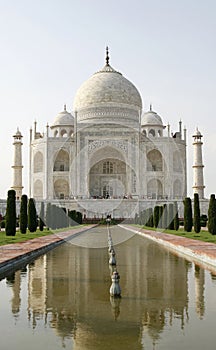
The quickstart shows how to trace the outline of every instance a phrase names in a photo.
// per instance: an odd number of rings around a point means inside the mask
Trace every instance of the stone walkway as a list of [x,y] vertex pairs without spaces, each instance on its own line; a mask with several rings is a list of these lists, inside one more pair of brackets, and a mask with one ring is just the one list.
[[33,260],[40,255],[45,253],[49,250],[61,244],[75,236],[97,225],[89,225],[87,226],[78,227],[67,231],[45,236],[36,238],[26,241],[18,243],[11,244],[0,246],[0,276],[16,268],[16,269]]
[[170,250],[187,259],[194,262],[199,265],[210,270],[215,273],[216,271],[216,244],[212,243],[204,242],[198,240],[186,238],[179,236],[168,234],[162,232],[158,232],[140,228],[137,228],[133,226],[127,225],[119,225],[125,228],[145,237],[157,242],[161,244]]

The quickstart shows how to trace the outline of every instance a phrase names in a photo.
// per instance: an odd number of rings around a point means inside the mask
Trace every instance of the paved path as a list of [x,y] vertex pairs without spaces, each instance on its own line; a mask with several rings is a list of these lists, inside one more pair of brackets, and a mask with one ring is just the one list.
[[130,230],[139,234],[155,241],[161,244],[171,250],[178,253],[178,254],[187,258],[192,261],[193,261],[204,267],[209,269],[215,272],[216,270],[216,244],[212,243],[204,242],[198,240],[186,238],[179,236],[168,234],[162,232],[158,232],[140,228],[134,226],[126,225],[120,225],[120,226]]
[[26,241],[18,243],[11,244],[0,246],[0,276],[16,267],[17,268],[34,259],[38,256],[45,253],[49,250],[71,238],[97,225],[89,225],[87,226],[78,227],[67,231],[58,233],[36,238]]

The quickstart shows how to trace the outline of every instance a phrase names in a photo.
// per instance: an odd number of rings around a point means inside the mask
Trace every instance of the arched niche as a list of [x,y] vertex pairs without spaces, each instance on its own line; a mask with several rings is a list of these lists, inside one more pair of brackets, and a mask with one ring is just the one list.
[[173,171],[176,172],[182,172],[183,170],[183,166],[180,152],[178,151],[174,151],[173,156]]
[[54,161],[53,171],[69,171],[69,153],[65,150],[61,149],[57,154]]
[[34,173],[43,172],[43,156],[42,152],[38,151],[34,156],[33,165],[33,169]]
[[43,197],[43,184],[41,180],[37,179],[34,183],[33,187],[33,191],[34,195],[33,195],[35,199],[42,199]]
[[59,179],[54,182],[54,198],[61,199],[68,199],[69,197],[69,184],[67,180],[63,179]]
[[163,194],[163,187],[161,181],[158,179],[152,178],[154,179],[149,180],[147,186],[147,194],[148,198],[155,199],[162,198]]
[[183,190],[181,181],[178,179],[176,179],[173,184],[173,197],[179,199],[177,198],[182,198],[183,196]]
[[147,155],[147,171],[162,171],[163,169],[163,161],[162,154],[156,149],[152,149],[154,150],[149,151]]

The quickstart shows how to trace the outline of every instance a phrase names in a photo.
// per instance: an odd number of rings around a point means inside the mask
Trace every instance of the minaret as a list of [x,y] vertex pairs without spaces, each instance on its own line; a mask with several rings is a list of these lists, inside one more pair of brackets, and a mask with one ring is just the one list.
[[201,133],[197,128],[193,136],[194,140],[193,145],[194,149],[194,153],[193,172],[193,192],[199,194],[199,198],[202,199],[204,198],[204,191],[205,185],[204,187],[203,173],[203,169],[204,165],[202,163],[202,137]]
[[16,133],[13,137],[14,139],[14,144],[13,142],[14,148],[14,159],[12,169],[13,167],[13,185],[10,187],[16,191],[16,199],[21,199],[23,186],[22,185],[22,167],[23,169],[22,162],[22,144],[23,146],[22,139],[22,135],[18,128]]

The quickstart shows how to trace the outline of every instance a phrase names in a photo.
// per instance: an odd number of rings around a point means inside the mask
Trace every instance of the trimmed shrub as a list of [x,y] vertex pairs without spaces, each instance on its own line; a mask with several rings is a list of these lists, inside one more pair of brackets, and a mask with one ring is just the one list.
[[35,204],[35,202],[33,198],[30,198],[28,202],[28,228],[30,232],[36,232],[37,228],[37,214]]
[[160,216],[159,218],[160,212],[159,214],[160,209],[159,206],[155,206],[154,209],[153,222],[154,220],[154,227],[157,228],[159,223],[159,220]]
[[197,233],[199,233],[201,229],[200,216],[200,210],[199,197],[198,193],[194,193],[194,217],[193,221],[194,225],[194,231]]
[[174,230],[178,231],[179,227],[179,221],[178,210],[178,206],[177,202],[174,202]]
[[162,227],[163,229],[167,229],[168,225],[168,215],[167,204],[164,204],[163,207],[162,223]]
[[15,236],[16,234],[16,194],[15,190],[9,190],[8,192],[7,203],[5,221],[5,231],[7,236]]
[[146,212],[147,222],[146,221],[146,226],[150,227],[154,227],[153,218],[153,212],[152,208],[148,208]]
[[159,219],[158,228],[162,228],[162,222],[163,218],[162,220],[163,216],[163,206],[161,206],[163,205],[159,206]]
[[210,199],[208,213],[208,230],[211,234],[215,235],[216,233],[216,202],[215,195],[213,194],[211,194]]
[[44,220],[44,202],[41,202],[40,214],[39,219],[39,230],[42,231],[43,231],[45,225]]
[[23,194],[21,197],[20,212],[20,216],[19,221],[20,231],[22,234],[26,234],[28,223],[28,199],[27,195]]
[[183,202],[184,204],[184,230],[187,232],[191,232],[193,224],[192,215],[192,210],[191,199],[190,197],[186,197]]
[[174,211],[174,207],[173,203],[169,203],[168,208],[168,229],[173,230],[174,230],[174,216],[175,218]]

